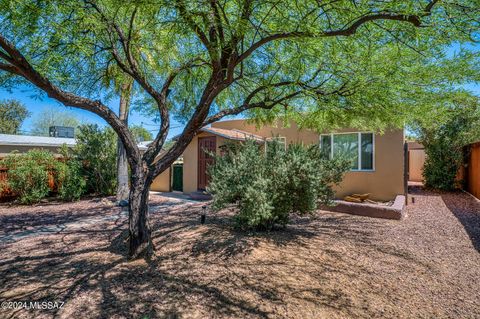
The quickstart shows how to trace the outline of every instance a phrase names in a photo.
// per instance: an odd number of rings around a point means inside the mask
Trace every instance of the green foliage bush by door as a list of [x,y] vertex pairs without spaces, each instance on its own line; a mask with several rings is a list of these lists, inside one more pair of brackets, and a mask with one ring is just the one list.
[[236,204],[239,210],[235,217],[237,225],[242,228],[271,230],[275,225],[286,225],[289,221],[291,214],[298,214],[302,215],[314,212],[317,208],[319,203],[330,204],[334,194],[332,186],[339,183],[349,167],[349,162],[342,159],[327,160],[322,158],[318,146],[305,147],[300,145],[291,145],[286,149],[283,143],[268,143],[267,147],[251,140],[243,144],[238,143],[226,145],[226,150],[222,156],[216,156],[216,164],[210,167],[209,172],[211,179],[207,190],[213,194],[213,208],[219,210],[230,204]]

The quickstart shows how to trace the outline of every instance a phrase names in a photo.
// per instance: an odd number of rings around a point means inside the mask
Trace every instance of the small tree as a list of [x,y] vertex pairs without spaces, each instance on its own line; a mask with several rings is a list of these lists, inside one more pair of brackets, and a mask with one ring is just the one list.
[[317,208],[319,203],[329,204],[334,195],[332,186],[340,182],[343,175],[349,167],[349,162],[342,159],[328,160],[322,159],[318,146],[305,147],[301,145],[291,145],[286,151],[283,144],[277,143],[268,143],[266,154],[264,148],[252,140],[244,144],[228,145],[224,155],[216,157],[216,164],[210,167],[211,180],[208,189],[213,195],[213,208],[219,210],[233,203],[237,204],[239,210],[235,220],[241,228],[271,229],[276,225],[286,225],[289,221],[290,215],[295,213],[302,215],[314,212]]
[[138,142],[147,141],[151,141],[153,140],[153,136],[152,135],[147,129],[142,126],[136,125],[132,125],[129,129],[132,133],[133,134],[136,141]]
[[454,104],[446,113],[446,118],[444,122],[432,127],[422,128],[419,130],[420,140],[423,144],[425,148],[426,158],[423,171],[426,186],[443,190],[453,190],[460,186],[456,178],[460,168],[464,162],[464,147],[478,138],[480,138],[480,110],[477,98],[472,97],[461,101],[462,105]]
[[117,154],[116,143],[116,136],[112,129],[108,128],[101,129],[96,125],[88,125],[80,126],[76,145],[73,151],[74,156],[83,164],[82,173],[87,179],[87,190],[94,193],[106,195],[110,195],[115,194],[116,186],[116,158]]
[[79,124],[79,121],[77,117],[74,113],[66,111],[62,111],[50,109],[44,109],[43,111],[35,116],[32,123],[32,132],[37,135],[48,136],[49,134],[49,128],[52,126],[61,126],[72,127],[76,128]]
[[53,173],[56,162],[52,153],[47,151],[39,150],[31,150],[24,154],[13,153],[9,155],[1,161],[1,165],[8,169],[8,178],[6,187],[10,189],[18,198],[21,203],[28,204],[38,202],[49,194],[50,190],[49,185],[49,174]]
[[23,122],[30,114],[27,110],[25,106],[20,101],[14,100],[0,100],[0,133],[5,134],[16,134]]

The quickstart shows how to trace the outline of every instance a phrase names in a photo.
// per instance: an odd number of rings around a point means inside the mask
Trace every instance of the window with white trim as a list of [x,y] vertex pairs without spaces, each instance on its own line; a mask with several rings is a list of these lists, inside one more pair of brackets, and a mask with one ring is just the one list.
[[360,132],[356,133],[348,133],[322,134],[320,137],[321,154],[326,158],[333,158],[338,156],[342,156],[351,160],[351,170],[360,171],[370,171],[374,170],[374,133],[369,133]]

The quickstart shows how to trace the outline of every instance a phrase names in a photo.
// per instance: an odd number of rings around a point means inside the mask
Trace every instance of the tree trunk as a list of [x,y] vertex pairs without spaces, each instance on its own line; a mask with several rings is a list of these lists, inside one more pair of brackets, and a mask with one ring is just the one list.
[[132,173],[132,185],[129,196],[129,259],[135,259],[141,257],[150,258],[155,250],[151,239],[151,229],[149,223],[149,209],[148,205],[149,193],[149,186],[146,177],[141,168],[137,168]]
[[[128,167],[128,163],[126,151],[122,141],[118,137],[117,146],[117,201],[127,200],[129,197],[129,184]],[[122,84],[121,89],[120,96],[119,115],[119,119],[126,124],[128,123],[128,117],[130,100],[131,96],[132,86],[131,80],[127,82]]]

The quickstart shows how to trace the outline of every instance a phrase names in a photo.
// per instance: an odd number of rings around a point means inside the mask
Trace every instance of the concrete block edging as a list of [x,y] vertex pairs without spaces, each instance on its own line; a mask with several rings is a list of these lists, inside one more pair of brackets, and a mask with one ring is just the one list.
[[323,205],[319,208],[323,210],[352,214],[364,216],[378,218],[400,220],[404,218],[405,212],[404,214],[405,199],[405,195],[397,195],[395,199],[393,204],[390,206],[379,205],[367,203],[357,203],[349,202],[342,200],[334,200],[334,206],[329,206]]

